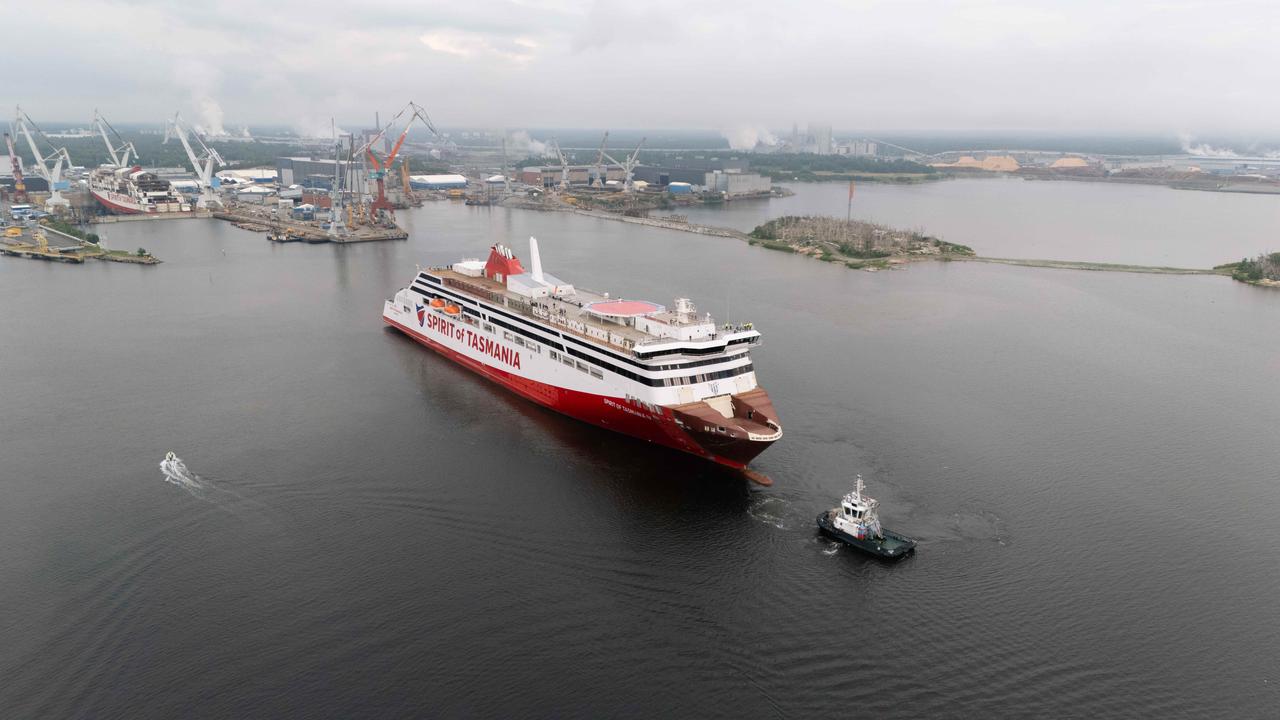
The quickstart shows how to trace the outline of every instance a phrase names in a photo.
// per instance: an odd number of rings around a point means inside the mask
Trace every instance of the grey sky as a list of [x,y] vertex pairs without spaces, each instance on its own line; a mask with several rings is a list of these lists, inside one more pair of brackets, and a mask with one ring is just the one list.
[[327,127],[329,116],[370,125],[373,110],[394,111],[410,98],[427,107],[439,124],[522,127],[789,128],[793,121],[875,130],[948,129],[1033,129],[1058,131],[1255,132],[1269,130],[1280,107],[1276,78],[1280,62],[1280,3],[1247,1],[1017,2],[1002,0],[850,0],[842,2],[663,0],[594,3],[588,0],[428,1],[377,0],[364,2],[195,0],[179,2],[32,2],[29,28],[15,6],[7,9],[1,103],[20,103],[38,120],[89,121],[96,106],[112,121],[160,121],[176,109],[209,124],[220,110],[227,124],[276,122],[302,129]]

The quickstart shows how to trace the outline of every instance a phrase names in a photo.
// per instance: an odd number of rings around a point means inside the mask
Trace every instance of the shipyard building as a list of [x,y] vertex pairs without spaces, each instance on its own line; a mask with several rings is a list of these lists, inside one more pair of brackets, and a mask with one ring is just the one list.
[[362,194],[367,193],[366,173],[358,162],[337,161],[329,159],[317,159],[302,157],[282,157],[276,159],[275,169],[278,182],[281,186],[288,187],[296,184],[308,188],[332,189],[335,173],[343,177],[342,183],[347,190]]
[[719,172],[746,173],[749,169],[749,161],[741,158],[699,157],[673,157],[657,165],[636,167],[633,172],[633,179],[643,181],[656,186],[665,187],[673,183],[684,183],[701,186],[706,184],[708,173]]
[[752,173],[715,171],[705,173],[704,182],[707,191],[723,193],[726,199],[767,195],[772,192],[772,183],[771,178]]

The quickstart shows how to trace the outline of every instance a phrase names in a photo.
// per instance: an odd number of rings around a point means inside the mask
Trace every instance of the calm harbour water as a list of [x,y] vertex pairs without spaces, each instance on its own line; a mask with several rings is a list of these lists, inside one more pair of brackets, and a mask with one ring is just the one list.
[[[1085,182],[1049,182],[1018,179],[967,178],[904,186],[869,183],[857,183],[852,209],[853,217],[901,228],[919,229],[948,241],[968,245],[983,256],[1205,268],[1280,249],[1280,196],[1178,190],[1162,186]],[[771,218],[786,215],[822,214],[843,217],[849,211],[847,183],[794,183],[786,186],[797,193],[788,198],[736,201],[717,207],[680,209],[694,221],[748,231]]]
[[[527,717],[678,716],[809,717],[858,709],[875,717],[1272,717],[1280,699],[1280,295],[1215,277],[1144,276],[965,264],[918,264],[903,272],[862,273],[724,240],[578,217],[434,203],[409,214],[409,242],[358,246],[278,246],[217,221],[118,224],[103,231],[114,247],[146,246],[167,262],[152,268],[95,263],[76,268],[0,258],[0,717]],[[523,254],[528,235],[538,235],[547,268],[581,285],[661,302],[690,293],[702,310],[756,323],[766,337],[754,360],[788,433],[755,464],[777,484],[761,490],[701,462],[565,419],[522,400],[382,328],[380,304],[424,265],[484,254],[491,241],[509,241]],[[886,525],[921,539],[919,555],[895,566],[882,565],[815,537],[813,517],[847,491],[857,471],[884,505]],[[1080,207],[1082,184],[1022,184]],[[1147,263],[1145,235],[1107,253]],[[158,464],[170,449],[190,468],[169,483]],[[1184,199],[1218,195],[1173,193],[1166,211],[1176,216]],[[1211,253],[1183,249],[1171,265]]]

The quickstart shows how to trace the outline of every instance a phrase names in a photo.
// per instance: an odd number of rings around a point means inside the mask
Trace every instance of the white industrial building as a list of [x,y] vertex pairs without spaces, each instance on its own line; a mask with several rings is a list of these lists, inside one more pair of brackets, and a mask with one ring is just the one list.
[[770,193],[772,188],[772,182],[770,178],[754,173],[746,173],[714,171],[705,173],[705,184],[707,191],[723,193],[727,199],[736,197],[766,195]]
[[468,184],[467,178],[459,174],[430,174],[428,175],[410,175],[410,184],[413,189],[428,189],[432,190],[449,189],[465,189]]

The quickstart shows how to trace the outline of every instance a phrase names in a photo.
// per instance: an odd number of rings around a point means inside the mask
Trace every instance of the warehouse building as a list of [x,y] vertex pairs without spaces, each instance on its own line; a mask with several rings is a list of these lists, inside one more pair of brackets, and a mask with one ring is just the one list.
[[723,193],[726,199],[767,195],[771,193],[772,187],[771,178],[752,173],[714,171],[705,173],[703,183],[708,191]]
[[448,189],[465,189],[468,184],[466,177],[459,174],[431,174],[427,175],[410,175],[410,184],[413,189],[439,190]]
[[[276,159],[275,167],[277,182],[284,187],[297,184],[307,187],[320,187],[331,188],[336,171],[344,176],[343,185],[349,190],[361,194],[367,193],[367,183],[366,172],[362,170],[360,163],[298,157],[282,157]],[[322,178],[326,179],[323,185],[315,185]]]
[[[546,188],[557,187],[560,183],[562,175],[562,166],[532,166],[522,168],[519,178],[522,183]],[[571,186],[584,186],[593,184],[599,171],[596,165],[570,165],[568,169],[568,181]],[[621,165],[605,165],[605,182],[612,181],[625,182],[625,174]]]
[[633,179],[645,181],[650,184],[665,187],[674,182],[680,182],[695,185],[704,185],[707,172],[746,172],[749,168],[749,160],[736,157],[715,157],[694,156],[671,158],[658,165],[637,167],[633,172]]

